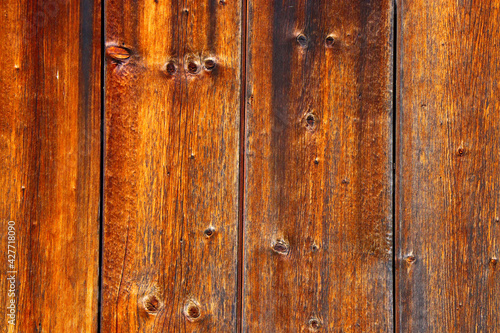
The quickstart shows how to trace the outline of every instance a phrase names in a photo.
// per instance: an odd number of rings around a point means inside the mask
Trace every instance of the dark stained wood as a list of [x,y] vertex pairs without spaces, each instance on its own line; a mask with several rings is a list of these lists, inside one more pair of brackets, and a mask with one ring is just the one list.
[[500,274],[499,270],[500,204],[499,104],[500,46],[500,1],[460,0],[423,1],[423,0],[399,2],[398,53],[398,165],[397,176],[398,206],[397,210],[398,268],[397,318],[399,332],[500,332]]
[[[51,1],[5,0],[0,3],[1,21],[0,38],[3,42],[0,52],[0,216],[1,220],[0,243],[0,302],[2,309],[0,317],[0,332],[97,332],[98,308],[99,220],[100,139],[100,57],[100,11],[100,1]],[[16,258],[15,262],[16,280],[16,326],[9,325],[6,308],[11,299],[8,294],[7,270],[8,221],[14,221],[16,232]]]
[[390,332],[393,326],[392,307],[392,139],[391,119],[392,89],[392,1],[282,1],[250,0],[249,4],[247,93],[244,264],[243,332],[303,332],[307,331],[342,332]]
[[235,332],[236,326],[238,223],[238,193],[241,36],[240,29],[241,5],[239,1],[213,1],[118,0],[106,2],[106,117],[104,245],[102,332]]

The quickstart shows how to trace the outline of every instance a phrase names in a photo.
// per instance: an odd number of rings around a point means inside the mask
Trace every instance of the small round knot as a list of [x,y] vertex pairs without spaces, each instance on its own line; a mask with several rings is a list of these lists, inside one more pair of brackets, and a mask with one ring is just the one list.
[[307,47],[308,40],[307,37],[303,34],[299,34],[296,38],[297,43],[302,47]]
[[204,232],[204,236],[207,238],[209,238],[213,236],[215,232],[215,229],[212,227],[207,228]]
[[332,36],[330,35],[325,38],[325,43],[326,47],[333,47],[335,43],[335,38]]
[[305,118],[305,124],[307,129],[311,130],[311,131],[315,129],[316,125],[316,116],[312,113],[308,113]]
[[177,70],[177,67],[175,63],[176,62],[170,61],[166,64],[165,68],[166,72],[170,75],[174,75],[175,74]]
[[320,329],[321,328],[321,324],[320,319],[312,317],[314,318],[309,319],[308,324],[309,328],[314,331],[316,331]]
[[490,262],[489,262],[492,267],[496,267],[498,263],[498,258],[494,257],[492,257],[491,259],[490,257]]
[[289,246],[287,242],[283,240],[277,240],[272,246],[273,251],[280,254],[284,255],[288,255],[289,253]]
[[191,74],[198,74],[200,70],[199,65],[194,61],[189,61],[187,67],[188,72]]
[[405,257],[405,261],[409,264],[413,264],[416,260],[416,257],[413,255],[409,255]]
[[158,299],[155,295],[148,295],[150,296],[146,296],[143,300],[143,304],[146,311],[151,314],[157,314],[161,305],[159,300]]
[[204,61],[204,66],[203,66],[206,71],[213,71],[215,69],[216,65],[216,63],[214,59],[209,58]]
[[184,310],[184,314],[189,321],[194,321],[200,318],[201,314],[201,312],[199,306],[193,302],[189,302],[185,307]]

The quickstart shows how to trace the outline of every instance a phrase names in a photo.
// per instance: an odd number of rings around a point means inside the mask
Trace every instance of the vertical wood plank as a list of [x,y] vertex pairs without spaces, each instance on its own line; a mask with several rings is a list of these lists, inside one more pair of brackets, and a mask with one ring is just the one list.
[[499,120],[500,101],[499,97],[500,53],[500,1],[485,1],[473,0],[403,1],[399,3],[398,62],[398,159],[397,182],[398,268],[397,319],[399,332],[500,332],[500,271],[499,259],[500,215],[500,157],[498,145],[500,141]]
[[[100,1],[57,0],[49,1],[5,0],[0,3],[2,19],[0,58],[0,189],[1,246],[0,301],[1,307],[0,324],[1,332],[97,332],[98,308],[99,220],[98,216],[100,167],[100,40]],[[15,326],[9,323],[11,311],[6,307],[15,301]],[[15,237],[8,238],[8,222],[14,223]],[[11,283],[8,279],[15,275],[15,297],[11,297]],[[7,262],[8,249],[15,252],[15,262]]]
[[249,0],[246,132],[245,227],[244,316],[243,331],[248,332],[301,332],[321,330],[327,332],[388,332],[392,330],[392,144],[391,116],[392,90],[392,1],[286,1]]
[[241,5],[239,1],[117,0],[106,2],[106,87],[105,212],[103,292],[103,332],[232,332],[236,330],[239,143],[241,23]]

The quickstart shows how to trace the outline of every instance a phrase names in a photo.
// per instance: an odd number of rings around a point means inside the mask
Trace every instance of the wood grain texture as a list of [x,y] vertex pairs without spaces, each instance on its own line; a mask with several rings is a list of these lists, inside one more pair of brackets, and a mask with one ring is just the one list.
[[246,131],[245,228],[244,245],[244,332],[390,332],[392,328],[392,144],[391,115],[392,93],[392,1],[284,1],[250,0],[249,5]]
[[500,200],[499,107],[500,43],[500,1],[457,0],[422,1],[424,0],[399,2],[398,53],[398,156],[397,185],[399,202],[397,210],[398,240],[398,332],[500,332],[500,274],[499,270]]
[[[100,1],[57,0],[49,1],[5,0],[0,3],[1,22],[0,39],[4,42],[0,50],[0,171],[0,215],[2,229],[0,233],[0,257],[2,261],[0,277],[1,332],[96,332],[98,313],[99,216],[100,138]],[[16,245],[16,325],[9,325],[6,308],[11,299],[8,294],[7,269],[8,221],[14,221],[17,235]]]
[[107,50],[105,111],[106,116],[104,248],[103,285],[103,332],[234,332],[236,328],[238,207],[239,129],[240,98],[241,6],[239,1],[114,0],[106,3],[106,44]]

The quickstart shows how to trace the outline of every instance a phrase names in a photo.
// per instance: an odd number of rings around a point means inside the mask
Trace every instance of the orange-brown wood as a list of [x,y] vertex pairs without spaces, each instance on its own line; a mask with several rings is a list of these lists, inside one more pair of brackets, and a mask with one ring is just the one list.
[[105,182],[102,331],[107,332],[234,332],[236,328],[238,223],[238,192],[240,101],[241,6],[239,1],[137,1],[118,0],[106,2],[106,67]]
[[397,321],[399,332],[500,332],[500,267],[499,263],[500,211],[498,192],[500,188],[499,116],[500,36],[500,1],[461,0],[413,1],[401,0],[398,11],[398,88],[397,251],[398,264]]
[[392,136],[391,119],[392,91],[392,2],[388,0],[378,1],[282,1],[250,0],[249,5],[246,134],[243,325],[243,332],[390,332],[393,326],[392,307]]
[[[1,307],[0,332],[97,332],[98,310],[99,222],[98,214],[100,165],[100,49],[100,1],[51,1],[5,0],[0,3],[1,22],[0,38],[3,42],[0,52],[0,189],[0,216],[1,220],[0,243],[0,301]],[[9,323],[11,310],[6,307],[15,300],[15,326]],[[9,279],[13,274],[15,285],[12,295]],[[9,220],[12,227],[8,235]]]

